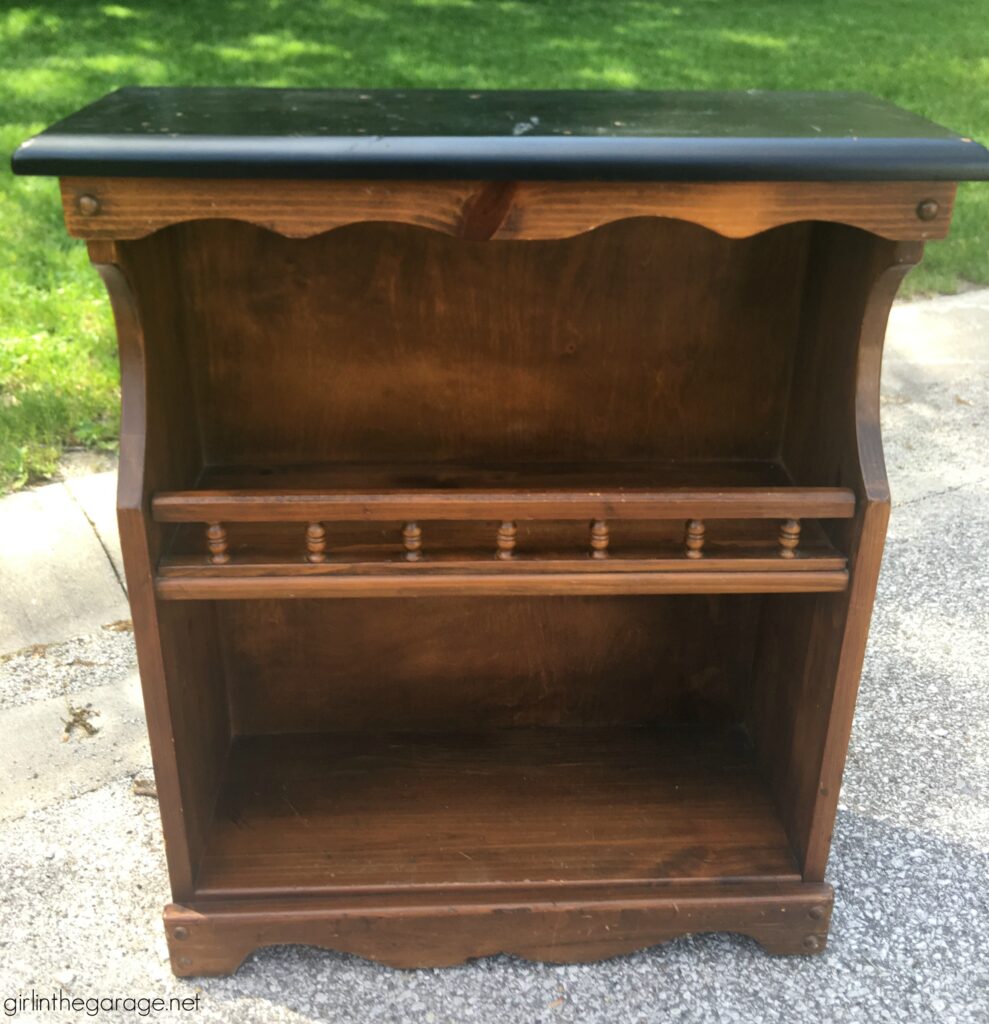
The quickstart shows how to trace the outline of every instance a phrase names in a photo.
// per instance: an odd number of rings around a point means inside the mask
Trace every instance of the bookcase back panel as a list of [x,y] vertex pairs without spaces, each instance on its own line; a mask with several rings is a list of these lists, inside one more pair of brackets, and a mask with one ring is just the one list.
[[706,596],[579,598],[449,598],[217,602],[216,607],[223,641],[234,732],[244,734],[365,730],[425,731],[532,725],[602,725],[737,721],[741,716],[751,674],[760,596]]
[[216,465],[354,460],[371,461],[773,458],[779,447],[810,225],[790,225],[744,240],[729,240],[694,225],[662,218],[622,221],[568,240],[536,242],[472,242],[416,227],[379,223],[354,225],[308,239],[288,239],[242,223],[206,220],[168,229],[177,252],[175,299],[183,308],[183,326],[202,426],[205,460]]

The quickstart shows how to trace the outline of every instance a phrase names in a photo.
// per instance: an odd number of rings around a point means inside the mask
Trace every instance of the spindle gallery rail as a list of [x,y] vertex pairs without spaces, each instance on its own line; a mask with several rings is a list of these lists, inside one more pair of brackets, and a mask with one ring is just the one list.
[[[316,596],[375,594],[396,588],[403,593],[509,592],[670,593],[699,586],[711,592],[838,591],[847,585],[845,560],[818,527],[808,548],[802,546],[802,521],[851,518],[855,508],[853,492],[840,488],[739,488],[510,491],[506,490],[272,491],[255,490],[167,492],[154,497],[151,508],[157,522],[203,526],[202,543],[183,553],[166,555],[159,567],[158,590],[163,597]],[[680,544],[630,550],[615,545],[612,524],[628,521],[683,522]],[[747,546],[736,536],[710,550],[707,521],[779,520],[774,546]],[[519,522],[546,522],[586,529],[583,543],[562,552],[519,545]],[[394,523],[394,545],[375,557],[351,552],[345,533],[347,523]],[[430,523],[459,522],[491,530],[489,544],[474,537],[467,553],[431,546]],[[254,524],[251,542],[234,551],[226,527],[235,524]],[[265,528],[278,526],[283,532],[277,540]],[[341,550],[334,550],[338,530]]]

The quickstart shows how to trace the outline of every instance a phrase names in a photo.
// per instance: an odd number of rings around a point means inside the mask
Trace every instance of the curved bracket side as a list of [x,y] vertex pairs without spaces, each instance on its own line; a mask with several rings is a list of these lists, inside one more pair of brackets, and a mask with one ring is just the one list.
[[107,287],[115,322],[120,356],[122,413],[117,501],[117,517],[132,616],[160,808],[166,840],[166,852],[173,894],[190,893],[193,879],[184,808],[171,725],[172,716],[161,650],[159,617],[154,590],[154,552],[146,521],[147,375],[145,340],[137,296],[124,268],[122,254],[114,241],[89,242],[90,259]]
[[888,251],[887,261],[874,279],[861,323],[855,398],[855,418],[858,458],[865,500],[888,502],[890,495],[883,451],[880,418],[880,398],[882,359],[887,323],[894,298],[905,276],[922,258],[923,242],[898,243]]
[[122,267],[118,246],[113,241],[90,241],[88,245],[90,259],[103,281],[109,296],[118,342],[121,378],[121,429],[117,503],[118,511],[124,509],[142,510],[146,429],[146,384],[145,341],[134,291]]

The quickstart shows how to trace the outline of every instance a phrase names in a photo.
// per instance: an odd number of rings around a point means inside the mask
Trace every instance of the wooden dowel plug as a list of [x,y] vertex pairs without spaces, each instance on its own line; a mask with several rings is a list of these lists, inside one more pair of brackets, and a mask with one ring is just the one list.
[[591,556],[596,559],[604,559],[608,557],[609,537],[609,529],[605,520],[594,520],[591,524],[591,534],[590,538]]
[[227,548],[227,536],[225,528],[219,522],[213,522],[208,524],[206,533],[208,546],[210,554],[209,559],[212,564],[225,564],[229,562],[230,558]]
[[306,533],[307,560],[311,563],[321,563],[325,561],[326,537],[326,531],[322,523],[314,522],[308,525]]
[[512,559],[515,555],[515,551],[517,539],[517,527],[515,521],[503,521],[500,526],[497,535],[497,558],[504,560]]
[[405,524],[402,535],[403,543],[405,550],[405,559],[409,561],[417,561],[421,559],[422,537],[422,530],[416,522],[410,522]]
[[780,555],[784,558],[794,558],[800,540],[801,526],[799,520],[791,519],[785,521],[781,526],[779,534]]

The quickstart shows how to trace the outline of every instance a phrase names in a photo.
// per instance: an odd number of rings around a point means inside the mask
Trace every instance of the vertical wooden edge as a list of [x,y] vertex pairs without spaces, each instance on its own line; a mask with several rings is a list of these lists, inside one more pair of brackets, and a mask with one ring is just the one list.
[[895,295],[908,271],[919,263],[924,249],[922,242],[899,242],[883,247],[862,319],[859,339],[854,400],[855,420],[855,448],[862,498],[853,536],[853,548],[849,553],[849,582],[844,629],[839,651],[835,682],[825,735],[815,800],[804,854],[803,877],[808,882],[821,881],[826,871],[874,603],[890,511],[890,494],[883,450],[880,417],[880,396],[882,357],[888,318]]
[[137,300],[125,271],[117,242],[101,240],[88,242],[89,257],[105,283],[112,308],[120,352],[122,413],[117,498],[117,515],[128,594],[133,620],[141,682],[173,898],[185,899],[193,892],[193,868],[190,856],[161,645],[154,581],[155,556],[150,546],[147,523],[149,508],[145,496],[145,466],[147,390],[144,337]]
[[118,514],[121,509],[144,510],[142,504],[146,396],[144,340],[135,296],[122,266],[119,246],[115,241],[95,240],[87,243],[90,260],[103,281],[109,297],[117,335],[120,360],[121,388],[121,429],[117,500]]
[[922,260],[924,243],[913,241],[890,244],[886,249],[885,262],[877,274],[864,312],[860,336],[855,395],[855,424],[857,452],[864,499],[868,501],[889,501],[890,495],[882,442],[880,411],[882,362],[887,324],[893,302],[906,274]]

